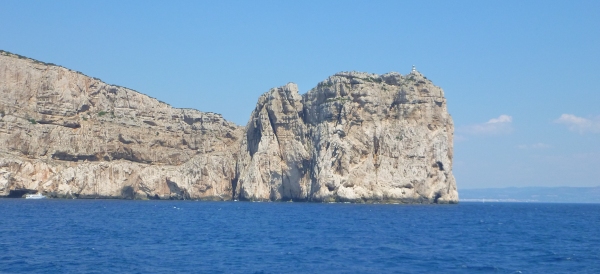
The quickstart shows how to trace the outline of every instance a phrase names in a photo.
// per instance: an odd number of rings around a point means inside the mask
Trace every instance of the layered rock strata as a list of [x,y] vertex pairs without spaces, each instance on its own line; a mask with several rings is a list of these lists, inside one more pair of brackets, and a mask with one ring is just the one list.
[[231,181],[236,177],[236,154],[229,148],[236,147],[243,134],[243,129],[215,114],[188,109],[177,109],[157,100],[127,88],[111,85],[68,69],[23,58],[5,52],[0,54],[0,144],[0,195],[20,194],[17,190],[36,190],[55,197],[91,197],[232,199]]
[[133,90],[109,84],[59,66],[44,63],[5,52],[0,52],[0,148],[0,196],[18,196],[30,192],[41,192],[52,197],[159,199],[247,200],[276,201],[439,203],[454,203],[459,200],[452,171],[453,122],[447,110],[443,91],[416,71],[404,76],[396,73],[380,75],[354,72],[339,73],[328,78],[306,94],[300,95],[295,83],[272,89],[260,97],[246,127],[241,127],[227,121],[217,114],[187,109],[177,109]]

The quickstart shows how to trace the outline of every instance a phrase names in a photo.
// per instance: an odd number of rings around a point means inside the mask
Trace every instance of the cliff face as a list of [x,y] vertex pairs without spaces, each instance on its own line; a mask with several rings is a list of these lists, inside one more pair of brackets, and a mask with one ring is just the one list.
[[216,114],[187,109],[178,109],[132,90],[108,84],[62,67],[47,64],[0,51],[0,144],[0,196],[19,196],[26,192],[40,191],[54,197],[101,197],[151,199],[280,200],[319,201],[446,203],[459,201],[452,171],[452,145],[453,123],[447,112],[443,91],[417,72],[404,76],[394,73],[379,75],[360,73],[337,73],[301,97],[294,83],[273,89],[261,96],[246,127],[239,127]]
[[223,199],[232,197],[231,181],[236,177],[236,152],[232,150],[243,136],[243,129],[215,114],[186,109],[176,109],[155,99],[126,88],[110,85],[68,69],[42,63],[3,52],[0,55],[0,182],[0,195],[21,194],[13,190],[38,190],[55,197],[188,198]]
[[294,83],[271,90],[261,97],[246,128],[246,138],[242,140],[242,170],[238,185],[240,198],[258,200],[291,200],[370,202],[395,202],[444,203],[455,202],[459,199],[452,171],[453,122],[447,111],[443,91],[416,71],[406,76],[395,73],[380,75],[353,72],[335,74],[301,97]]

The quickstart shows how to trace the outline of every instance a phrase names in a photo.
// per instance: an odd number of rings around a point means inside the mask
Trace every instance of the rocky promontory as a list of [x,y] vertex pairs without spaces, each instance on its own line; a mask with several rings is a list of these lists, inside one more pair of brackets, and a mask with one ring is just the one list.
[[453,125],[442,90],[417,71],[404,75],[391,73],[380,75],[345,71],[330,77],[305,94],[300,95],[295,83],[272,89],[261,96],[245,127],[238,126],[217,114],[188,109],[179,109],[128,88],[108,84],[78,72],[0,50],[0,189],[0,197],[19,197],[26,193],[39,192],[51,197],[77,198],[175,199],[346,202],[450,203],[459,201],[456,186],[452,173]]

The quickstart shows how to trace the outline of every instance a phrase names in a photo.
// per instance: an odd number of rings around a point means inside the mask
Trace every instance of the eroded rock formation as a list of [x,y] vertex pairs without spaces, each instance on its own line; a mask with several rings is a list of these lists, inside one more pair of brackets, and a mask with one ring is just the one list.
[[243,129],[215,114],[188,109],[177,109],[133,90],[104,83],[97,79],[57,66],[49,65],[3,52],[0,57],[0,144],[0,195],[10,195],[10,191],[22,189],[42,192],[56,197],[184,198],[232,199],[231,181],[236,177],[236,152],[231,152],[243,135]]
[[164,199],[258,200],[273,201],[281,200],[314,201],[453,203],[459,201],[452,170],[453,122],[447,111],[443,91],[416,71],[405,76],[395,73],[380,75],[351,72],[333,75],[306,94],[299,95],[295,83],[273,89],[261,96],[245,128],[224,120],[220,115],[188,109],[178,109],[130,89],[112,85],[71,70],[0,51],[0,196],[15,196],[38,191],[53,197]]
[[262,200],[298,200],[368,202],[372,201],[441,203],[456,202],[458,198],[452,168],[453,122],[447,111],[443,91],[416,71],[406,76],[395,73],[380,75],[352,72],[335,74],[301,97],[298,93],[297,87],[293,84],[271,90],[261,97],[246,128],[246,138],[242,140],[240,177],[238,182],[240,198]]

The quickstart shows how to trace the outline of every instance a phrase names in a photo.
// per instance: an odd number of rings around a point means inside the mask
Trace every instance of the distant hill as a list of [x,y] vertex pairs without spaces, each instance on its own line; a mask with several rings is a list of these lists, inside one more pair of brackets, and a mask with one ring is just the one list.
[[579,203],[600,203],[600,186],[598,187],[520,187],[498,188],[466,189],[459,189],[460,197],[460,201],[482,201],[517,202],[534,202]]

